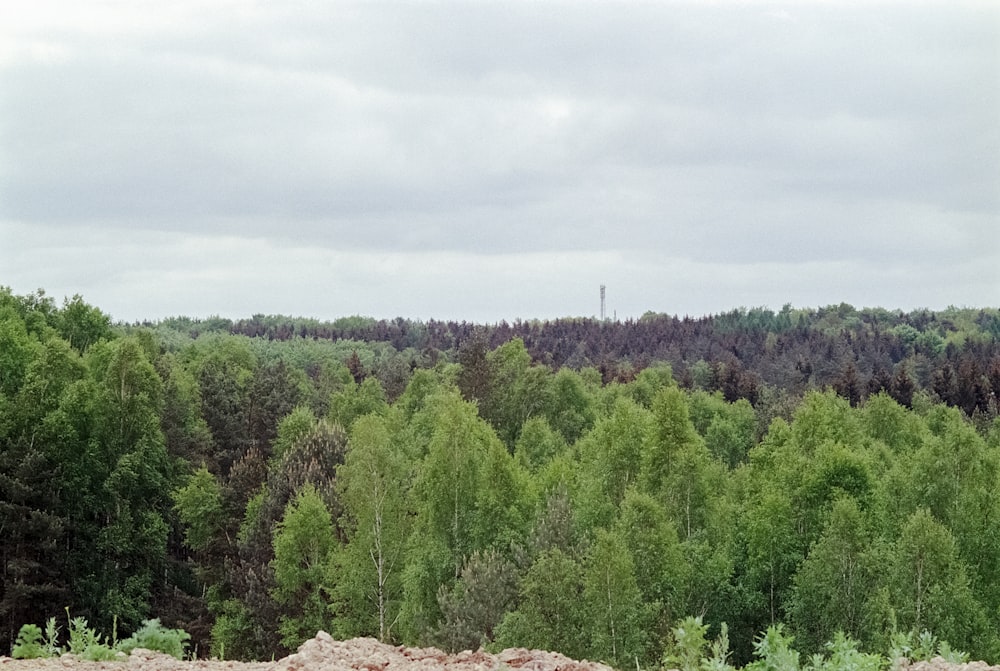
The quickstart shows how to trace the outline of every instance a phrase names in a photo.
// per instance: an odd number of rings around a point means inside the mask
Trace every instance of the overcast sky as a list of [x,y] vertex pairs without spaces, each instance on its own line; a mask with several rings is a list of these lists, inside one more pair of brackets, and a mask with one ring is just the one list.
[[58,300],[79,293],[118,320],[273,313],[329,318],[353,314],[480,321],[597,315],[600,284],[607,284],[608,316],[636,317],[647,311],[701,315],[741,306],[812,307],[837,303],[894,308],[1000,305],[1000,3],[745,2],[267,2],[211,0],[103,3],[0,0],[0,283],[22,294],[41,287]]

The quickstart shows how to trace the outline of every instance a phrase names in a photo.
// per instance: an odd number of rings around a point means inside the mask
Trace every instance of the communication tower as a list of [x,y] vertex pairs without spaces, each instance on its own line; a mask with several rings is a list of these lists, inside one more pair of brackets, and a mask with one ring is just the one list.
[[600,318],[602,322],[606,320],[606,286],[602,284],[600,287]]

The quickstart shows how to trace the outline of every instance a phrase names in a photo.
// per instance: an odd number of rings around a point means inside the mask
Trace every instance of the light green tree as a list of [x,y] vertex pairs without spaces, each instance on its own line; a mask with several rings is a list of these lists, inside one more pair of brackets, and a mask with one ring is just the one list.
[[561,435],[551,428],[548,421],[543,417],[531,417],[524,422],[522,429],[514,448],[514,455],[522,465],[535,473],[554,457],[565,449],[566,444]]
[[348,543],[338,555],[335,595],[338,633],[346,636],[375,635],[382,641],[388,641],[397,618],[402,592],[402,572],[408,524],[408,513],[405,501],[407,489],[407,465],[400,450],[394,446],[387,420],[377,415],[369,415],[357,419],[352,427],[350,445],[343,465],[339,468],[337,485],[344,511],[341,524],[348,534]]
[[800,537],[796,532],[792,501],[786,492],[773,488],[767,488],[746,510],[741,521],[746,551],[746,574],[751,584],[763,598],[769,624],[776,624],[784,618],[787,599],[790,595],[791,581],[797,566],[804,554]]
[[794,578],[794,588],[790,610],[797,637],[807,653],[819,652],[825,642],[832,640],[835,633],[840,631],[857,640],[868,640],[865,618],[868,598],[876,588],[874,571],[867,552],[872,540],[866,530],[863,516],[854,498],[841,498],[834,504],[829,520],[818,541],[813,545]]
[[579,448],[584,469],[588,470],[599,486],[598,494],[603,496],[617,508],[627,489],[638,483],[643,464],[643,455],[650,439],[651,419],[649,412],[630,399],[620,397],[614,404],[609,415],[598,420],[592,431],[583,440]]
[[185,544],[193,550],[198,551],[206,549],[218,533],[223,530],[223,512],[221,488],[215,477],[203,466],[189,476],[185,485],[174,492],[174,508],[184,526]]
[[289,503],[282,518],[275,529],[273,542],[274,558],[271,563],[275,579],[274,599],[286,609],[281,616],[279,628],[284,646],[293,649],[318,631],[329,627],[328,600],[325,591],[325,582],[331,553],[335,544],[333,521],[329,511],[311,483],[305,485]]
[[385,393],[378,379],[374,377],[367,377],[359,384],[350,384],[331,395],[328,420],[348,429],[357,418],[371,413],[384,414],[388,408]]
[[971,591],[964,562],[959,558],[954,538],[948,529],[934,518],[927,509],[920,509],[911,515],[893,549],[888,572],[888,583],[892,606],[900,629],[904,631],[931,631],[957,648],[968,651],[977,657],[985,654],[996,641],[995,635],[988,634],[986,615]]
[[714,461],[690,420],[685,394],[675,387],[664,387],[653,400],[653,425],[652,438],[644,452],[643,467],[643,485],[645,490],[664,503],[672,519],[676,520],[684,538],[691,538],[697,531],[706,529],[712,524],[713,511],[723,487],[722,465]]
[[551,379],[549,403],[545,410],[545,415],[553,429],[562,435],[567,444],[573,444],[587,431],[592,427],[596,419],[595,402],[583,378],[579,373],[567,368],[561,368]]
[[509,449],[513,449],[524,422],[534,416],[541,415],[549,405],[551,372],[547,368],[532,365],[530,357],[521,338],[514,338],[488,353],[486,357],[488,368],[491,373],[489,396],[480,403],[480,413],[494,428],[497,434]]
[[651,496],[631,489],[626,494],[615,529],[631,555],[636,581],[644,602],[655,606],[659,613],[657,625],[666,633],[666,629],[684,609],[684,587],[689,578],[689,568],[680,543],[676,528],[669,519],[663,506]]
[[289,450],[297,443],[303,440],[317,425],[317,419],[310,408],[306,406],[298,406],[290,413],[280,420],[277,429],[276,437],[272,446],[271,460],[277,464]]
[[476,550],[483,539],[479,515],[479,503],[483,485],[482,466],[498,441],[490,426],[478,416],[475,404],[462,400],[455,392],[447,392],[427,402],[426,417],[433,418],[428,448],[410,497],[410,506],[416,513],[408,550],[407,566],[404,577],[404,599],[401,618],[405,636],[411,640],[429,641],[441,616],[437,595],[440,585],[449,584],[459,577],[464,560]]
[[586,628],[590,642],[590,656],[603,660],[618,668],[623,668],[627,662],[640,659],[647,660],[648,641],[646,636],[650,623],[650,609],[644,601],[636,581],[634,565],[623,538],[615,532],[597,530],[595,540],[589,551],[585,564],[583,596]]

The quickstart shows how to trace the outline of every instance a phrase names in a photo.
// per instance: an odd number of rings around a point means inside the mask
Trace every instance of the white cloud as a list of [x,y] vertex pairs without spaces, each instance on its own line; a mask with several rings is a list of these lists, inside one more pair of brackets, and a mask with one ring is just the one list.
[[1000,212],[1000,8],[984,5],[692,3],[297,4],[204,1],[169,4],[41,2],[0,21],[0,222],[0,282],[108,296],[107,309],[127,315],[246,310],[308,313],[329,298],[351,312],[423,316],[550,316],[586,312],[595,285],[620,286],[623,313],[658,309],[658,291],[686,296],[693,314],[760,299],[816,303],[920,304],[919,296],[983,303],[997,300]]

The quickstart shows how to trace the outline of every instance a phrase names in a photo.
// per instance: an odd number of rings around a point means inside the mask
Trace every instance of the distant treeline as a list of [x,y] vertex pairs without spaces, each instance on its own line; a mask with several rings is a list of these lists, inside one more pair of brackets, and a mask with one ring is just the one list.
[[577,370],[592,367],[600,371],[603,382],[625,382],[653,363],[669,363],[683,387],[722,391],[728,402],[744,397],[754,403],[765,385],[797,396],[810,389],[832,388],[854,404],[883,390],[908,407],[913,392],[922,389],[971,416],[997,416],[996,399],[1000,397],[1000,310],[952,308],[939,312],[919,310],[908,313],[877,308],[858,309],[842,304],[816,309],[794,309],[787,304],[778,312],[764,308],[741,309],[699,318],[649,313],[637,320],[614,321],[580,318],[481,325],[450,321],[377,320],[358,316],[323,322],[311,319],[258,315],[243,320],[174,318],[144,326],[173,330],[192,337],[213,331],[286,342],[294,338],[386,344],[399,352],[410,351],[427,363],[442,357],[455,360],[460,349],[478,339],[490,349],[519,337],[534,362],[557,369],[564,366]]

